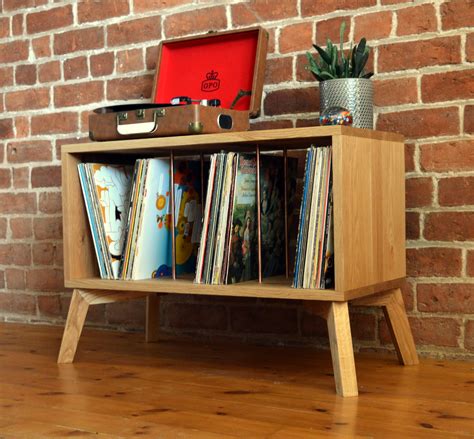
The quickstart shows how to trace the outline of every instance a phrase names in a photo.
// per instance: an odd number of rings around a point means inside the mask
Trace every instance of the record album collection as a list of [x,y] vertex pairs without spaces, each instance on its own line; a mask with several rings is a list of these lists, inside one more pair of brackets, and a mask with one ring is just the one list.
[[[136,160],[134,166],[102,163],[82,163],[77,166],[101,278],[108,279],[136,280],[169,277],[173,274],[173,254],[175,275],[194,274],[196,283],[209,284],[229,284],[258,279],[260,269],[263,278],[285,274],[288,262],[288,244],[292,242],[285,224],[290,225],[295,232],[299,217],[293,286],[299,288],[331,288],[333,284],[331,162],[331,149],[326,147],[310,148],[307,153],[301,207],[290,213],[285,206],[285,193],[291,207],[297,197],[296,188],[297,158],[271,154],[260,154],[259,191],[257,191],[257,157],[255,153],[223,152],[210,155],[209,160],[181,157],[173,162],[172,177],[169,158],[149,158]],[[175,212],[170,212],[173,198]]]

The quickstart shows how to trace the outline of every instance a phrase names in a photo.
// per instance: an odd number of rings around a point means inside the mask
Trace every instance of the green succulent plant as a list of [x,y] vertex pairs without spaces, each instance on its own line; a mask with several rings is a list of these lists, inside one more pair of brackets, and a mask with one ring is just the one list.
[[343,78],[369,78],[373,76],[373,72],[366,73],[364,69],[369,57],[370,51],[370,47],[366,45],[366,39],[362,38],[359,43],[353,46],[351,41],[351,45],[348,56],[344,55],[343,47],[343,39],[346,25],[343,21],[340,27],[340,48],[333,44],[329,37],[327,40],[326,50],[315,44],[313,46],[320,56],[316,60],[310,52],[306,53],[308,64],[306,68],[312,73],[316,80],[321,81]]

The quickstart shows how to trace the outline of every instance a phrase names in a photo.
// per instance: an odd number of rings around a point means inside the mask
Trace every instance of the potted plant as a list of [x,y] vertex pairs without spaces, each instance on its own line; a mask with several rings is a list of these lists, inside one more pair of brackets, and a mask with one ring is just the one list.
[[353,126],[363,128],[373,129],[373,85],[370,79],[373,73],[364,71],[371,50],[366,44],[366,39],[362,38],[359,43],[351,47],[346,56],[343,49],[343,40],[345,29],[345,21],[340,26],[340,48],[333,44],[331,40],[327,39],[326,50],[315,44],[313,46],[320,56],[316,60],[311,53],[307,52],[308,63],[307,68],[320,83],[320,110],[321,114],[327,109],[335,107],[341,107],[350,111],[353,118]]

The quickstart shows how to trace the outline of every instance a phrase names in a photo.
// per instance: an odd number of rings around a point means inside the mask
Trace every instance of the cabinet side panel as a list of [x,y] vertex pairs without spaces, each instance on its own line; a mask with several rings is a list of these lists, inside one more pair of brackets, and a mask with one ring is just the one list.
[[346,291],[400,278],[405,276],[405,196],[404,143],[340,135],[333,137],[334,155],[334,219],[336,291]]
[[89,277],[98,277],[99,273],[86,211],[83,199],[77,167],[80,159],[74,155],[62,152],[62,191],[63,225],[64,267],[64,275],[65,281]]

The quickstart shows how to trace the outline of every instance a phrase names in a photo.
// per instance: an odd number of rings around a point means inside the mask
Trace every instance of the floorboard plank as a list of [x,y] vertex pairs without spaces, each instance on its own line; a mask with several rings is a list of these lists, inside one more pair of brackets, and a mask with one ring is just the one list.
[[466,362],[423,360],[419,366],[403,367],[398,365],[396,356],[365,354],[355,355],[360,394],[358,398],[342,398],[335,395],[330,354],[305,348],[284,347],[258,347],[233,343],[208,343],[166,339],[146,345],[142,335],[85,329],[75,364],[55,364],[61,336],[61,327],[0,324],[0,437],[97,437],[101,439],[128,437],[254,438],[357,437],[418,437],[423,438],[472,437],[474,432],[473,365]]

